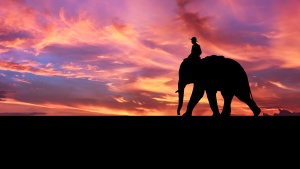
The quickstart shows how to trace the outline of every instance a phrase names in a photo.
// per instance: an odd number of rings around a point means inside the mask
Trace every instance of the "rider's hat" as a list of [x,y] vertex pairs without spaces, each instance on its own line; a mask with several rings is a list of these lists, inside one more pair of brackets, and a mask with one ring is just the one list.
[[197,38],[195,37],[193,37],[189,40],[193,40],[197,41]]

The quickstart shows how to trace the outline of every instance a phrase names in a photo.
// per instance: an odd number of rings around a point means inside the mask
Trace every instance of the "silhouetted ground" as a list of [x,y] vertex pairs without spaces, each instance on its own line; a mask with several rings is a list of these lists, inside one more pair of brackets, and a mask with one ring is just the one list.
[[243,116],[219,117],[202,116],[184,117],[177,116],[170,117],[138,116],[131,116],[133,117],[125,116],[73,116],[2,116],[0,119],[0,127],[3,129],[42,129],[76,129],[76,131],[85,130],[95,130],[98,132],[105,132],[109,129],[123,130],[132,129],[148,129],[152,130],[173,129],[191,129],[196,128],[202,130],[206,130],[212,128],[223,129],[227,129],[268,128],[285,128],[289,127],[296,128],[300,127],[300,117],[276,116],[268,117],[261,116],[257,117]]
[[43,112],[0,112],[0,117],[3,116],[21,116],[25,117],[28,116],[57,116],[55,117],[62,116],[93,116],[121,116],[119,115],[111,114],[95,113],[74,113],[70,112],[58,113],[53,113],[51,114]]

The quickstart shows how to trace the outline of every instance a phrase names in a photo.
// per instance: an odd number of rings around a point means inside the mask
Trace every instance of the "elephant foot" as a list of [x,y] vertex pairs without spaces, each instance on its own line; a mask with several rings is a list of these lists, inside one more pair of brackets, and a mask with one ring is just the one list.
[[192,116],[192,113],[185,113],[181,116],[185,117],[189,117]]
[[215,113],[211,116],[216,117],[221,116],[221,114],[219,113]]
[[230,113],[222,113],[221,116],[226,117],[230,117],[231,116]]
[[255,116],[259,116],[260,112],[261,114],[261,109],[257,107],[256,110],[253,111],[254,115]]

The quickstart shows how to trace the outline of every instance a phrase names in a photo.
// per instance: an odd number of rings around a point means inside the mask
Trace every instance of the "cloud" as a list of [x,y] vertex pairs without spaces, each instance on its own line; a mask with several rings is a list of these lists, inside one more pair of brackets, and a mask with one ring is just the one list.
[[4,61],[0,61],[0,68],[1,70],[12,71],[20,72],[25,73],[32,73],[38,75],[47,75],[45,76],[59,75],[63,76],[63,73],[58,71],[56,71],[51,68],[35,68],[27,64],[22,64],[11,62]]
[[300,72],[300,70],[295,68],[270,68],[268,69],[261,70],[255,71],[251,71],[253,72],[249,73],[249,79],[253,82],[257,81],[258,83],[260,80],[260,84],[263,80],[265,82],[269,82],[274,85],[282,89],[284,89],[295,92],[299,92],[300,82],[300,80],[298,80],[297,76]]
[[209,16],[199,16],[199,14],[195,12],[191,12],[185,7],[189,4],[196,1],[192,0],[177,0],[178,10],[179,15],[178,19],[183,21],[187,30],[185,31],[191,31],[204,39],[209,39],[211,35],[211,28],[209,22],[211,17]]
[[5,91],[0,91],[0,101],[4,101],[4,100],[6,97],[7,92]]
[[125,99],[123,98],[125,97],[118,96],[120,97],[115,97],[114,99],[119,102],[122,103],[129,102]]
[[32,83],[26,80],[18,78],[11,78],[17,82],[25,83],[28,84],[32,84]]
[[[18,101],[17,101],[13,99],[7,99],[7,101],[5,102],[0,102],[1,108],[7,111],[0,112],[0,117],[1,115],[6,116],[58,116],[108,116],[125,115],[127,114],[125,114],[113,112],[112,111],[108,109],[98,108],[84,107],[80,108],[67,106],[63,105],[49,104],[35,104]],[[109,110],[107,111],[112,113],[102,113],[101,110]],[[33,110],[35,112],[33,112],[29,110]]]
[[296,18],[300,16],[299,9],[300,2],[291,0],[289,3],[279,2],[281,3],[274,4],[274,8],[278,14],[274,23],[276,28],[277,28],[272,39],[272,44],[274,49],[272,54],[276,57],[281,58],[284,62],[285,63],[280,66],[284,68],[288,68],[292,67],[297,68],[299,67],[300,63],[297,59],[299,55],[300,51],[297,47],[300,43],[299,37],[300,33],[299,33],[298,29],[300,25],[299,24],[295,18]]
[[29,39],[33,38],[33,37],[30,32],[21,30],[8,30],[2,29],[1,31],[0,29],[1,34],[0,35],[1,43],[9,42],[10,41],[14,41],[18,39]]
[[[272,115],[274,116],[300,116],[300,112],[291,112],[287,110],[282,109],[278,109],[279,111],[279,113],[276,113]],[[272,116],[270,115],[265,113],[264,116]]]

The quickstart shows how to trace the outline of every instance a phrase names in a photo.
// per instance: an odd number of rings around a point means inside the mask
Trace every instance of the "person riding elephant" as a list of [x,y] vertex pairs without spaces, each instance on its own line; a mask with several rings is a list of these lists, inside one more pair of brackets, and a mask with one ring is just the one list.
[[191,54],[187,57],[193,59],[197,59],[201,58],[200,56],[202,53],[201,47],[200,46],[197,42],[197,38],[195,37],[193,37],[190,39],[192,44],[194,45],[192,45]]

